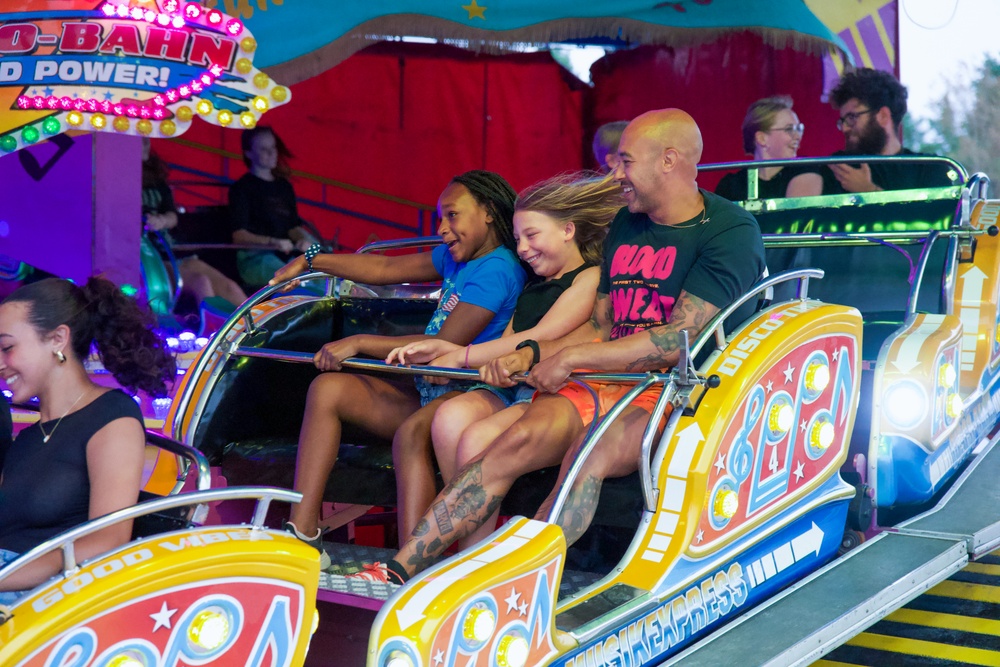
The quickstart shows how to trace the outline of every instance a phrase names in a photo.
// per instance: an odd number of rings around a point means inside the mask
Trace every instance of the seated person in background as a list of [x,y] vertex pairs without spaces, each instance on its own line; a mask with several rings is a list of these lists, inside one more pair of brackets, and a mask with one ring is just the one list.
[[295,193],[287,177],[291,173],[286,161],[291,155],[286,146],[270,127],[258,126],[253,129],[243,131],[241,138],[244,161],[250,171],[232,185],[229,192],[229,204],[234,243],[244,245],[260,245],[262,250],[241,250],[237,252],[237,263],[241,278],[249,286],[258,287],[266,284],[286,263],[289,255],[295,251],[304,252],[317,241],[303,225],[298,215]]
[[[178,214],[167,178],[168,170],[166,165],[152,149],[149,137],[142,137],[142,209],[146,228],[162,233],[168,245],[174,243],[169,231],[178,225]],[[237,306],[247,299],[246,295],[239,285],[220,271],[193,255],[177,257],[183,291],[190,292],[199,304],[206,299],[218,296]]]
[[614,172],[618,163],[618,146],[622,134],[629,121],[616,121],[603,124],[596,131],[593,139],[592,146],[594,157],[602,173]]
[[[273,285],[314,269],[357,282],[381,285],[442,280],[441,297],[424,334],[407,336],[354,335],[326,344],[315,356],[314,363],[320,371],[340,371],[343,359],[363,355],[384,359],[396,347],[431,337],[440,338],[463,346],[495,339],[505,330],[524,284],[525,273],[516,256],[511,222],[517,194],[500,175],[476,169],[454,177],[437,200],[442,242],[433,251],[395,256],[367,254],[318,254],[318,245],[274,274]],[[397,380],[351,373],[323,372],[310,383],[298,444],[294,489],[304,494],[301,502],[292,506],[288,528],[299,538],[321,549],[320,511],[328,478],[336,463],[344,423],[356,426],[377,437],[391,440],[404,422],[426,414],[425,450],[430,451],[430,417],[445,397],[465,384],[432,384],[423,378]],[[320,564],[329,567],[329,557],[324,553]],[[424,483],[433,484],[432,469]]]
[[[833,155],[910,156],[919,155],[903,147],[900,140],[900,128],[907,109],[907,89],[889,73],[867,68],[846,72],[830,95],[831,103],[839,112],[838,129],[844,133],[845,149]],[[789,182],[788,197],[865,192],[948,186],[953,184],[949,175],[950,167],[943,163],[912,163],[890,164],[884,163],[846,162],[822,167],[817,173],[802,173]]]
[[[774,160],[795,158],[804,132],[804,126],[792,109],[793,101],[790,96],[775,96],[757,100],[748,109],[742,125],[743,150],[755,160]],[[776,198],[785,196],[788,183],[800,171],[795,167],[770,166],[756,169],[758,177],[758,198]],[[748,169],[742,169],[734,173],[725,174],[714,192],[732,201],[742,201],[748,199]]]
[[[696,178],[703,145],[699,128],[691,116],[677,108],[647,112],[631,122],[622,135],[615,178],[622,185],[626,206],[613,220],[605,243],[597,300],[590,321],[557,341],[538,341],[539,353],[529,346],[491,362],[486,369],[502,386],[511,386],[510,375],[529,371],[528,382],[540,391],[524,414],[463,468],[439,495],[397,555],[386,564],[369,565],[355,577],[399,584],[428,566],[452,542],[469,536],[491,517],[515,480],[523,474],[562,462],[562,480],[596,410],[601,415],[631,388],[626,385],[590,383],[600,400],[597,407],[589,391],[566,380],[575,369],[620,372],[640,372],[669,368],[677,363],[683,330],[693,339],[718,311],[747,291],[764,272],[764,250],[759,228],[753,216],[731,202],[698,188]],[[573,489],[566,512],[557,519],[571,545],[585,531],[593,516],[603,479],[627,475],[636,469],[643,432],[659,393],[659,388],[648,391],[631,404],[599,443]],[[546,505],[535,516],[545,519]]]
[[[152,330],[151,317],[109,280],[91,277],[82,288],[64,279],[50,278],[21,287],[0,303],[0,374],[17,403],[38,396],[40,421],[20,431],[6,458],[0,483],[0,566],[70,528],[137,502],[145,460],[145,437],[141,411],[129,394],[93,383],[83,365],[94,342],[104,365],[128,391],[141,389],[156,397],[166,395],[166,382],[175,380],[175,363],[161,339]],[[56,574],[62,566],[61,551],[54,551],[0,582],[0,603],[10,604],[26,589],[30,589]],[[76,559],[80,562],[130,541],[131,522],[124,522],[76,541]]]

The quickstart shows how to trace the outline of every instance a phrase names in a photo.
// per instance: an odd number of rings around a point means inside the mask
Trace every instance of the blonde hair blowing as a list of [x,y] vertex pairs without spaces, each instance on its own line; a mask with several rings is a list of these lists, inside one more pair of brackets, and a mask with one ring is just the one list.
[[515,206],[515,211],[530,211],[542,213],[562,223],[572,222],[575,226],[575,240],[583,258],[588,264],[601,265],[603,244],[609,224],[624,204],[621,195],[621,187],[610,173],[606,177],[591,171],[559,175],[531,186],[520,193]]

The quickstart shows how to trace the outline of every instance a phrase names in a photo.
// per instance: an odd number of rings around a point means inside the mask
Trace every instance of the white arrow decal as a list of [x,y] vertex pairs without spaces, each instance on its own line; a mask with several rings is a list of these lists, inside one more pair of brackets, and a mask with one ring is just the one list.
[[677,433],[677,444],[671,457],[667,473],[671,476],[681,478],[687,478],[698,443],[705,439],[698,423],[696,421]]
[[424,610],[442,592],[452,584],[461,580],[481,567],[506,556],[527,544],[530,539],[539,534],[547,524],[539,521],[529,520],[512,535],[508,533],[504,540],[492,546],[469,560],[428,579],[427,583],[414,594],[401,608],[396,610],[398,620],[401,630],[405,630],[425,617]]
[[891,363],[899,371],[905,373],[909,372],[920,364],[919,353],[928,336],[937,331],[944,317],[939,315],[925,315],[921,324],[911,331],[902,334],[901,341],[896,357]]
[[974,265],[962,275],[961,306],[959,313],[963,326],[962,347],[961,370],[972,370],[974,365],[983,288],[988,275]]
[[783,571],[795,563],[807,557],[819,555],[824,536],[824,532],[813,521],[811,527],[802,534],[783,544],[776,549],[750,564],[746,569],[750,585],[754,587],[758,586],[778,573]]

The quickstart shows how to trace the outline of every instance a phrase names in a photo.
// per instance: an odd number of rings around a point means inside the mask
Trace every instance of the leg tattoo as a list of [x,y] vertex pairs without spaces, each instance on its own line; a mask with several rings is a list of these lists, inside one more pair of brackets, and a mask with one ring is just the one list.
[[453,542],[470,534],[489,518],[499,506],[503,496],[490,493],[482,484],[482,462],[478,461],[462,469],[430,508],[434,519],[433,526],[426,516],[420,521],[409,542],[404,546],[397,559],[401,558],[406,569],[412,573],[426,568]]
[[568,544],[573,544],[580,538],[590,525],[594,517],[603,480],[592,475],[588,476],[574,484],[566,503],[558,519],[558,523],[563,529]]

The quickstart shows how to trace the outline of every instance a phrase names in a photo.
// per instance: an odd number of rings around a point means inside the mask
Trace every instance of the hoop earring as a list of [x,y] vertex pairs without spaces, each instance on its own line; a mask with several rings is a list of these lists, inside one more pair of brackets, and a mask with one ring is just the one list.
[[66,363],[66,357],[64,353],[60,350],[55,350],[53,353],[56,358],[60,364]]

